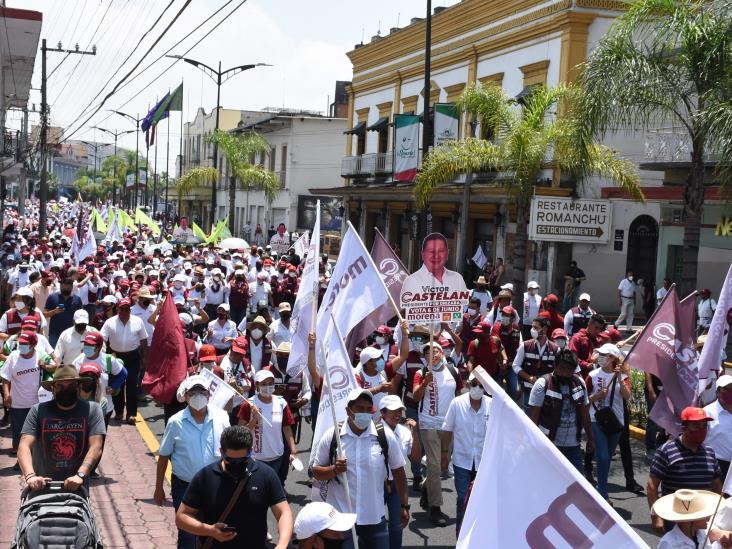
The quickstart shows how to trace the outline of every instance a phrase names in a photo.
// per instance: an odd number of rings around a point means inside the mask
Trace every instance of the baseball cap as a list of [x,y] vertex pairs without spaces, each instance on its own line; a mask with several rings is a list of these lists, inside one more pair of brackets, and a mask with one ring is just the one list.
[[302,508],[295,521],[294,526],[294,532],[299,540],[304,540],[309,538],[315,534],[327,529],[339,532],[346,532],[352,528],[356,520],[356,514],[342,513],[338,511],[330,504],[323,502],[311,502]]
[[18,338],[18,342],[28,344],[34,345],[37,343],[38,339],[36,334],[32,332],[22,332]]
[[28,330],[37,331],[39,327],[38,323],[35,319],[30,317],[26,317],[21,323],[21,330],[23,331]]
[[385,325],[380,325],[375,331],[380,334],[385,335],[390,335],[392,334],[392,330],[389,326]]
[[80,310],[75,311],[73,316],[73,320],[74,324],[89,324],[89,316],[86,310],[82,309],[78,309]]
[[184,388],[184,392],[188,392],[195,387],[201,387],[208,391],[209,387],[209,383],[207,379],[200,375],[193,375],[185,379],[183,383]]
[[279,312],[290,311],[292,310],[289,302],[283,302],[279,304]]
[[421,350],[423,354],[425,353],[426,349],[430,347],[435,348],[441,350],[443,349],[442,345],[440,344],[438,340],[434,340],[431,344],[428,340],[424,345],[423,343]]
[[228,303],[222,303],[217,306],[217,310],[220,309],[224,310],[224,311],[228,312],[230,311],[230,307]]
[[248,345],[247,339],[243,336],[238,336],[233,342],[232,346],[232,350],[236,353],[242,354],[246,354]]
[[271,371],[262,369],[257,372],[254,377],[254,381],[260,383],[268,379],[273,379],[274,381],[274,375]]
[[606,343],[599,347],[596,352],[600,354],[607,355],[611,355],[621,359],[624,355],[617,346],[611,343]]
[[528,289],[536,289],[540,288],[540,285],[535,281],[530,281],[527,286]]
[[117,304],[117,300],[116,296],[112,295],[106,295],[102,300],[103,303],[109,303],[113,305]]
[[472,331],[474,333],[481,334],[479,333],[489,332],[491,329],[491,325],[489,322],[485,321],[481,321]]
[[102,334],[99,332],[93,332],[88,334],[84,337],[83,342],[86,344],[97,346],[102,344],[104,340]]
[[714,419],[708,415],[703,408],[693,407],[686,407],[681,413],[680,418],[682,422],[689,421],[711,421]]
[[122,309],[123,308],[130,308],[131,306],[131,300],[128,298],[124,298],[119,301],[118,307]]
[[100,378],[102,372],[101,367],[97,363],[89,361],[90,362],[85,362],[80,365],[79,372],[80,376],[82,374],[90,373]]
[[721,376],[716,380],[716,389],[718,389],[726,387],[732,384],[732,375],[725,374]]
[[214,346],[209,344],[204,344],[206,345],[202,345],[199,351],[199,361],[203,362],[212,361],[216,361],[216,352]]
[[381,399],[380,406],[380,411],[385,409],[393,411],[396,410],[405,409],[405,406],[399,396],[395,395],[386,395]]
[[371,346],[362,349],[359,360],[360,364],[363,365],[370,360],[376,359],[382,357],[382,350],[376,348]]
[[591,302],[591,298],[590,294],[586,293],[582,293],[579,297],[579,301],[581,301],[585,300],[589,302],[590,300]]
[[501,309],[502,314],[505,315],[509,316],[513,316],[515,312],[514,308],[510,305],[507,305]]
[[192,316],[190,314],[186,313],[179,313],[179,318],[182,323],[187,326],[191,324],[192,324],[193,320]]
[[359,399],[362,395],[366,397],[373,402],[373,396],[371,392],[367,389],[361,388],[356,388],[351,390],[347,398],[347,404]]
[[561,338],[567,339],[567,335],[565,331],[563,329],[557,328],[552,332],[551,337],[552,340],[556,339]]
[[33,296],[32,290],[28,287],[26,286],[18,289],[15,293],[15,295],[23,297],[28,297],[32,298]]

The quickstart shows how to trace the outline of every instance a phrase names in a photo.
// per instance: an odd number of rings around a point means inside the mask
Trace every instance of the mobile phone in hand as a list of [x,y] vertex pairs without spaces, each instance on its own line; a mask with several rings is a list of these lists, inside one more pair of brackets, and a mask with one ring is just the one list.
[[223,532],[228,532],[226,533],[232,532],[236,532],[236,528],[232,526],[225,526],[221,528],[222,533]]

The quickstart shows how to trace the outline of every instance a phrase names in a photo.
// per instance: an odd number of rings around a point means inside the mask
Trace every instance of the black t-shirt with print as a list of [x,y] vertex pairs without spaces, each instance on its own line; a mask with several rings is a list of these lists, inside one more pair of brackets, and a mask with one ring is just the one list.
[[88,449],[89,437],[95,435],[105,435],[106,431],[102,409],[98,403],[84,400],[79,400],[76,406],[69,410],[61,410],[54,400],[34,405],[29,412],[21,433],[34,436],[33,459],[34,470],[39,476],[48,477],[54,480],[64,480],[77,472]]

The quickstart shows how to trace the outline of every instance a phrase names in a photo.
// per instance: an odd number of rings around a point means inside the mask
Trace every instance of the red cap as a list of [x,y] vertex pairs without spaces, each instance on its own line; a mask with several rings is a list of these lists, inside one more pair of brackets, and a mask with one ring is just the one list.
[[559,303],[559,301],[558,297],[554,294],[550,294],[545,297],[545,303],[549,304],[553,304],[555,305]]
[[295,266],[294,265],[290,265],[288,268],[288,271],[291,272],[296,272],[297,270]]
[[83,342],[87,344],[97,346],[102,344],[104,340],[102,334],[99,332],[91,332],[84,336]]
[[248,346],[248,342],[245,336],[239,336],[233,341],[232,348],[233,351],[240,354],[246,354]]
[[38,339],[36,334],[32,332],[22,332],[18,338],[18,342],[28,344],[34,345],[37,343]]
[[489,322],[485,321],[481,321],[472,331],[474,333],[478,334],[486,332],[490,332],[491,328],[491,324]]
[[680,418],[682,422],[691,421],[711,421],[714,419],[708,415],[703,408],[693,407],[686,407],[681,413]]
[[558,328],[553,331],[551,335],[551,339],[554,340],[558,338],[562,338],[567,339],[567,337],[566,332],[562,329]]
[[614,326],[610,326],[604,331],[606,332],[608,337],[612,342],[616,342],[621,341],[622,337],[620,333]]
[[84,374],[91,373],[97,377],[101,376],[102,371],[100,367],[97,363],[93,362],[85,362],[80,365],[79,374]]
[[210,361],[216,361],[216,351],[213,345],[206,344],[202,345],[199,351],[199,361],[203,362]]
[[42,270],[41,273],[41,277],[44,278],[50,278],[52,277],[52,273],[50,271],[46,270]]
[[391,335],[393,330],[386,325],[380,325],[376,330],[377,333],[385,335]]
[[444,348],[450,347],[451,343],[447,338],[440,336],[437,340],[438,343]]
[[513,316],[515,312],[514,308],[509,305],[504,307],[501,310],[502,314],[509,316]]
[[130,308],[132,304],[130,299],[128,298],[124,298],[120,300],[118,304],[118,308]]
[[273,263],[271,259],[268,258],[264,260],[263,263],[264,266],[269,266],[273,265]]
[[27,318],[22,321],[21,325],[21,329],[23,330],[30,329],[36,331],[38,330],[38,324],[36,320],[32,318]]

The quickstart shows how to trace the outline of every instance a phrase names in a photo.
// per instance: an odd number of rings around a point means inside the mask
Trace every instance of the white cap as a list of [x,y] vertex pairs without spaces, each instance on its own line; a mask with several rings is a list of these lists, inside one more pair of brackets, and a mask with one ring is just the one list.
[[428,341],[423,345],[421,350],[424,355],[424,351],[425,353],[426,348],[431,347],[436,348],[442,351],[443,349],[441,345],[440,345],[436,340],[431,343]]
[[725,374],[721,376],[716,380],[715,388],[718,389],[726,387],[731,384],[732,384],[732,375]]
[[590,294],[586,293],[582,293],[579,297],[579,301],[585,300],[589,302],[590,300],[591,302],[591,298]]
[[294,523],[294,531],[298,539],[302,541],[307,539],[314,535],[327,529],[339,532],[346,532],[352,528],[355,523],[357,515],[353,514],[342,513],[338,511],[330,504],[323,502],[311,502],[304,506],[299,513]]
[[200,386],[207,390],[209,389],[209,381],[204,377],[200,375],[191,375],[180,384],[184,387],[184,393],[196,386]]
[[25,286],[18,289],[14,294],[20,296],[25,297],[33,297],[33,293],[31,289],[29,287]]
[[123,278],[127,275],[126,274],[124,270],[118,270],[113,272],[113,278],[115,278],[119,277]]
[[254,377],[254,381],[258,383],[260,383],[267,379],[271,379],[275,380],[274,375],[271,371],[262,369],[257,372]]
[[257,280],[266,280],[267,276],[267,275],[265,272],[261,272],[256,275]]
[[173,282],[179,281],[182,282],[186,282],[188,279],[185,275],[181,274],[178,274],[173,277]]
[[234,274],[236,276],[245,276],[246,273],[245,272],[243,269],[237,269]]
[[363,365],[370,360],[375,359],[382,357],[382,350],[376,348],[371,346],[369,346],[362,349],[359,360],[360,364]]
[[159,277],[159,271],[155,269],[152,269],[148,274],[149,278],[150,277],[154,276]]
[[527,286],[528,289],[536,289],[540,288],[540,285],[535,281],[530,281]]
[[499,288],[502,290],[508,290],[512,292],[513,292],[513,284],[511,283],[506,283]]
[[387,409],[392,411],[396,410],[405,409],[405,406],[399,396],[395,395],[386,395],[381,399],[380,406],[381,410]]
[[183,266],[185,270],[186,269],[192,269],[192,265],[189,261],[185,262]]
[[114,306],[118,301],[115,295],[107,295],[102,299],[102,303],[110,303]]
[[213,276],[222,275],[222,272],[220,268],[216,267],[215,268],[211,270],[212,277]]
[[82,309],[78,309],[80,310],[75,311],[73,316],[73,320],[74,324],[89,324],[89,316],[86,310]]
[[370,400],[373,402],[373,396],[371,392],[367,389],[361,388],[353,388],[350,392],[347,398],[347,403],[353,402],[358,399],[362,396],[366,396]]
[[182,295],[175,295],[173,299],[173,303],[177,305],[178,304],[185,304],[185,297]]
[[193,319],[191,315],[187,313],[179,313],[179,319],[186,325],[190,325],[193,321]]
[[599,347],[596,351],[597,353],[605,355],[611,355],[621,359],[624,355],[616,345],[611,343],[606,343]]
[[217,306],[217,310],[220,309],[224,310],[227,312],[231,311],[230,310],[230,307],[228,303],[222,303]]

